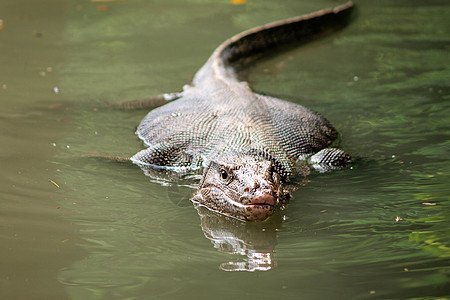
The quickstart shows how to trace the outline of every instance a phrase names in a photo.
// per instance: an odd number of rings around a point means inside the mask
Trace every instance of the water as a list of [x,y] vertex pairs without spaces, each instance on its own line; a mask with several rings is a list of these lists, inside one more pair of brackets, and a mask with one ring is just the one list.
[[0,4],[0,14],[4,27],[0,32],[0,96],[2,104],[0,112],[0,266],[0,299],[227,299],[231,298],[290,299],[449,298],[449,81],[449,6],[447,1],[359,1],[359,18],[343,33],[267,60],[253,67],[247,76],[254,90],[284,97],[314,109],[325,115],[342,134],[341,147],[358,159],[353,168],[325,174],[313,174],[294,194],[289,207],[264,223],[245,224],[196,209],[189,200],[193,190],[184,186],[169,186],[150,181],[137,167],[87,158],[86,154],[129,156],[143,148],[133,133],[146,111],[125,112],[106,108],[104,102],[134,99],[179,90],[206,60],[216,46],[233,34],[259,24],[335,5],[335,1],[249,1],[244,5],[234,5],[227,1],[65,1],[4,0]]

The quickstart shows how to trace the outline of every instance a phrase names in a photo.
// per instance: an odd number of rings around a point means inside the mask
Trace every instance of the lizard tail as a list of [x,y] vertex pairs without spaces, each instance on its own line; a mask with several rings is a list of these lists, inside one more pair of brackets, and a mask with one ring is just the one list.
[[292,44],[296,45],[306,43],[324,36],[341,29],[348,25],[352,19],[353,13],[355,5],[350,1],[340,6],[322,10],[309,14],[271,23],[248,30],[234,36],[223,43],[215,50],[211,58],[218,64],[212,68],[223,68],[237,64],[244,65],[259,58],[271,50]]

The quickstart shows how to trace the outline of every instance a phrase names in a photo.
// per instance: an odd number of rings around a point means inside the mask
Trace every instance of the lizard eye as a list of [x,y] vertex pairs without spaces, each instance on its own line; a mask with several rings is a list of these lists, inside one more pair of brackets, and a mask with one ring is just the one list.
[[228,178],[228,174],[226,170],[222,169],[220,172],[221,177],[224,181],[225,180]]

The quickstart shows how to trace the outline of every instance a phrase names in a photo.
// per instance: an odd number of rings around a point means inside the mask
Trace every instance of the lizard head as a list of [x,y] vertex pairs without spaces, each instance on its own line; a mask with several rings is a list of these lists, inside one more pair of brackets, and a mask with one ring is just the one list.
[[256,155],[233,152],[227,152],[216,159],[210,162],[204,173],[203,178],[192,200],[212,210],[241,220],[256,221],[262,221],[266,219],[274,213],[276,207],[282,206],[286,200],[290,197],[289,193],[282,188],[282,179],[271,161]]

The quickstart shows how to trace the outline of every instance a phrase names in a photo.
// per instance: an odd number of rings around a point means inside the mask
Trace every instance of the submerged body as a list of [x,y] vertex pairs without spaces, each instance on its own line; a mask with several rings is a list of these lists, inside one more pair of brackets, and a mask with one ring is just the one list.
[[254,60],[267,52],[293,42],[306,42],[341,28],[349,22],[353,5],[349,2],[344,5],[312,14],[266,25],[244,32],[228,40],[218,47],[207,62],[196,74],[191,85],[185,87],[181,93],[169,94],[172,102],[150,111],[138,127],[137,134],[147,147],[130,159],[144,170],[154,169],[185,173],[203,171],[203,176],[193,200],[215,211],[243,220],[263,220],[272,215],[276,207],[282,206],[289,195],[282,186],[288,178],[299,173],[299,165],[314,164],[326,169],[345,166],[351,157],[341,150],[331,147],[338,134],[328,121],[317,113],[303,106],[253,92],[246,82],[239,81],[235,70]]

